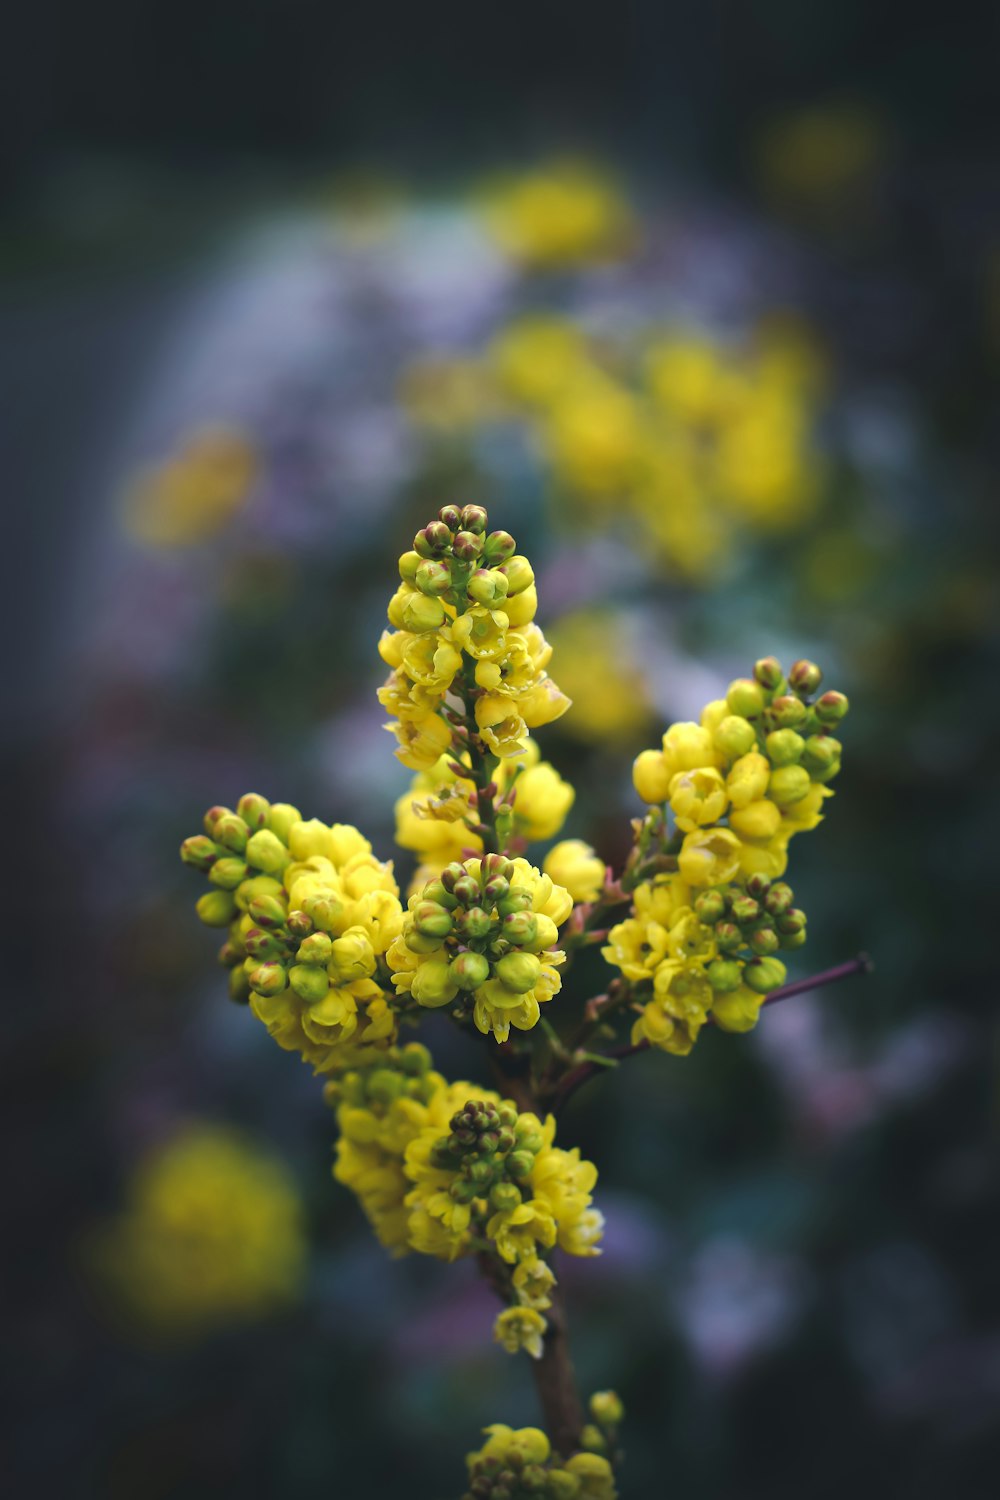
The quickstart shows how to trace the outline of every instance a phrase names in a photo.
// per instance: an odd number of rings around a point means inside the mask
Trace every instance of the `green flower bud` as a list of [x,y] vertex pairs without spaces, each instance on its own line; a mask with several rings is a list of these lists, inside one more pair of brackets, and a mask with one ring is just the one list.
[[262,962],[277,957],[283,950],[283,946],[278,938],[272,933],[260,928],[254,927],[245,936],[244,943],[247,955]]
[[[491,1185],[494,1174],[493,1164],[487,1160],[471,1161],[465,1168],[466,1178],[474,1184],[479,1195]],[[486,1133],[480,1140],[480,1150],[485,1152],[487,1156],[492,1155],[492,1150],[488,1148],[492,1143],[493,1138],[490,1133]]]
[[433,1008],[449,1003],[458,992],[459,986],[448,962],[443,959],[427,959],[414,973],[411,986],[412,996],[422,1005]]
[[757,742],[756,732],[747,718],[732,714],[723,718],[713,732],[713,741],[717,749],[729,760],[734,760],[756,748]]
[[286,988],[287,978],[285,968],[278,962],[268,962],[258,966],[249,973],[249,983],[252,990],[263,996],[273,996],[279,994]]
[[772,701],[770,708],[771,717],[778,728],[795,729],[802,724],[806,717],[808,711],[801,699],[790,694],[775,697]]
[[749,939],[749,945],[753,953],[762,957],[775,953],[780,945],[777,932],[770,926],[760,926],[751,933]]
[[405,1080],[399,1073],[387,1068],[375,1068],[369,1075],[366,1082],[366,1091],[369,1100],[385,1105],[389,1104],[401,1096],[405,1087]]
[[602,1454],[606,1453],[607,1447],[605,1437],[595,1424],[585,1424],[581,1433],[581,1447],[587,1451]]
[[491,915],[481,907],[474,906],[459,914],[456,925],[459,931],[467,938],[473,941],[478,941],[488,936],[493,924]]
[[452,974],[460,988],[465,991],[475,990],[489,978],[490,964],[484,955],[470,951],[466,951],[459,954],[453,962],[451,968]]
[[797,933],[805,928],[807,920],[805,911],[799,908],[789,907],[775,919],[778,932],[785,935]]
[[289,913],[286,922],[288,929],[292,936],[301,939],[305,938],[311,935],[314,929],[314,925],[311,918],[302,910],[296,910]]
[[513,912],[503,918],[501,931],[504,938],[514,944],[531,944],[538,935],[538,923],[534,914],[527,910]]
[[439,878],[446,890],[453,893],[456,882],[466,877],[466,873],[464,865],[456,861],[445,867]]
[[205,925],[216,927],[224,927],[233,921],[237,910],[235,902],[231,894],[224,890],[213,890],[203,894],[196,903],[196,911],[199,918]]
[[744,938],[740,928],[731,922],[718,922],[715,927],[716,942],[720,950],[724,952],[734,952],[743,946]]
[[277,897],[268,895],[262,895],[253,897],[249,905],[248,912],[255,925],[265,928],[279,928],[284,924],[286,913],[285,903]]
[[751,720],[760,716],[764,709],[765,703],[764,694],[760,685],[752,679],[737,679],[731,683],[726,695],[726,701],[732,715]]
[[267,829],[263,829],[251,835],[246,845],[246,858],[248,863],[268,874],[275,875],[284,869],[290,861],[291,856],[288,849],[274,833]]
[[497,530],[486,536],[484,547],[484,556],[490,564],[495,565],[502,564],[512,558],[516,551],[516,544],[514,539],[507,531]]
[[[576,1475],[565,1469],[550,1469],[547,1476],[548,1484],[548,1494],[545,1500],[578,1500],[580,1492],[580,1481]],[[491,1493],[487,1490],[484,1494]]]
[[452,575],[450,566],[446,562],[426,560],[420,564],[413,581],[422,594],[435,598],[446,594],[452,586]]
[[427,535],[426,528],[417,532],[414,537],[413,544],[413,548],[420,559],[428,559],[436,556],[436,550],[432,545]]
[[499,876],[510,879],[514,871],[513,863],[502,854],[490,853],[483,858],[481,866],[482,876],[485,881]]
[[788,676],[789,684],[795,693],[802,697],[808,697],[816,692],[822,679],[821,669],[814,663],[806,659],[801,659],[792,664]]
[[791,729],[786,728],[776,730],[767,735],[765,743],[767,755],[773,765],[778,767],[798,762],[803,753],[805,742],[801,736]]
[[251,991],[249,979],[241,967],[230,969],[228,980],[228,991],[230,999],[236,1003],[244,1005],[248,1003]]
[[509,586],[508,579],[500,570],[480,568],[476,570],[468,580],[467,589],[470,598],[482,605],[491,607],[500,605],[507,595]]
[[811,775],[821,774],[840,762],[843,747],[840,741],[828,734],[812,735],[804,743],[802,764]]
[[467,907],[478,904],[481,898],[481,892],[479,882],[469,875],[463,872],[461,878],[456,880],[452,888],[452,893],[458,902]]
[[507,559],[502,565],[500,570],[508,580],[509,592],[511,596],[519,594],[532,585],[534,581],[534,573],[530,563],[526,557],[515,554]]
[[245,850],[249,835],[248,827],[243,818],[234,813],[225,813],[216,820],[214,837],[218,842],[237,855],[242,855]]
[[784,678],[781,664],[773,655],[758,660],[755,664],[753,671],[754,678],[765,690],[772,693],[784,683]]
[[415,578],[416,572],[421,562],[421,556],[416,550],[410,550],[400,556],[398,565],[401,581],[413,583]]
[[436,520],[429,523],[424,529],[424,534],[428,542],[435,553],[441,553],[451,546],[452,534],[450,528],[440,520]]
[[766,995],[779,988],[784,984],[787,974],[785,966],[779,959],[772,957],[758,957],[748,962],[744,969],[743,982],[758,994]]
[[248,793],[241,797],[237,805],[237,812],[252,832],[266,827],[270,806],[269,800],[257,793]]
[[499,1125],[506,1129],[512,1129],[516,1127],[519,1112],[516,1105],[510,1100],[504,1100],[499,1107],[498,1114]]
[[469,1203],[480,1194],[476,1184],[467,1178],[458,1177],[452,1182],[448,1189],[449,1195],[457,1202]]
[[521,994],[529,992],[537,982],[541,971],[541,961],[533,954],[521,952],[512,952],[500,959],[496,966],[496,976],[508,989]]
[[768,894],[771,883],[768,877],[760,873],[755,873],[748,877],[745,883],[746,894],[758,902],[762,901]]
[[779,940],[780,946],[782,950],[790,950],[798,948],[805,945],[807,941],[807,933],[805,927],[795,932],[780,935]]
[[423,899],[434,903],[450,911],[455,909],[458,904],[453,895],[446,888],[439,878],[428,882],[424,887],[421,894]]
[[291,804],[284,803],[272,804],[268,818],[268,828],[287,846],[290,831],[292,827],[302,821],[302,816],[299,810]]
[[814,703],[814,712],[823,725],[834,725],[840,722],[846,715],[849,709],[849,702],[845,694],[835,691],[827,691]]
[[246,948],[228,939],[219,949],[217,955],[218,961],[227,968],[242,963],[246,953]]
[[305,898],[302,909],[316,928],[327,933],[332,932],[343,913],[343,903],[335,896],[313,895]]
[[514,1130],[505,1126],[500,1129],[498,1135],[497,1150],[502,1153],[506,1153],[513,1149],[516,1143],[516,1139]]
[[726,909],[725,899],[719,890],[709,890],[703,892],[694,899],[693,908],[700,921],[708,925],[712,925],[724,916]]
[[706,976],[713,990],[718,993],[728,993],[738,988],[742,978],[742,965],[737,961],[733,960],[715,959],[707,965]]
[[298,947],[296,958],[299,963],[318,965],[325,968],[330,961],[332,949],[332,942],[329,935],[323,932],[316,932],[305,938]]
[[591,1396],[589,1404],[591,1414],[600,1426],[606,1428],[614,1428],[620,1425],[624,1418],[624,1409],[622,1401],[615,1391],[598,1391]]
[[316,1003],[324,998],[330,987],[326,971],[309,964],[295,964],[289,971],[288,977],[291,987],[299,997],[308,1003]]
[[786,765],[775,770],[769,778],[767,794],[779,807],[787,807],[802,799],[810,789],[810,777],[808,771],[801,765]]
[[399,1060],[404,1070],[409,1076],[422,1077],[432,1068],[432,1058],[430,1052],[425,1045],[415,1042],[407,1043],[400,1051]]
[[438,520],[452,531],[459,529],[461,525],[461,508],[454,504],[447,504],[438,511]]
[[438,952],[444,947],[444,938],[422,934],[414,928],[403,933],[404,942],[411,952],[421,955],[427,955]]
[[235,890],[243,881],[246,877],[248,872],[246,862],[234,856],[218,859],[207,874],[211,883],[226,890]]
[[741,925],[747,924],[756,920],[761,912],[758,902],[748,895],[736,897],[731,904],[731,913],[733,921]]
[[460,561],[464,563],[473,563],[481,557],[483,550],[483,538],[471,532],[462,530],[456,535],[453,545],[453,554]]
[[437,938],[443,938],[449,935],[453,927],[452,916],[448,910],[432,901],[423,900],[414,908],[413,919],[417,931],[422,935]]
[[504,897],[497,902],[497,909],[500,915],[505,918],[516,913],[527,911],[531,907],[532,899],[532,893],[523,887],[512,886]]
[[506,1159],[506,1169],[510,1176],[516,1179],[522,1180],[530,1176],[535,1164],[535,1154],[525,1149],[518,1149],[509,1153]]
[[766,911],[773,917],[777,917],[788,911],[794,899],[794,894],[792,889],[787,883],[779,882],[771,885],[764,902]]
[[214,805],[206,811],[203,820],[203,826],[205,833],[214,838],[214,830],[217,823],[220,818],[227,815],[233,815],[232,809],[221,805]]
[[218,845],[206,835],[196,835],[185,839],[180,847],[180,854],[183,862],[202,871],[208,871],[220,855],[221,851]]
[[841,762],[838,758],[828,767],[821,771],[814,771],[812,774],[812,781],[825,785],[835,778],[840,773],[841,767]]
[[496,876],[486,882],[484,889],[484,895],[489,904],[494,905],[505,897],[509,890],[509,882],[502,876]]
[[462,529],[478,535],[484,535],[488,522],[487,511],[481,506],[471,504],[463,507],[460,516],[460,522]]

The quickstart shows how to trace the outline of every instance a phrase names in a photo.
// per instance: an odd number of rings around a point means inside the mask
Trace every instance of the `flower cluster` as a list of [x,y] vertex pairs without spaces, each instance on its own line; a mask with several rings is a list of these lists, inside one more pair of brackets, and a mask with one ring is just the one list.
[[522,1347],[539,1356],[554,1277],[546,1257],[556,1245],[573,1255],[595,1255],[604,1220],[590,1201],[598,1172],[579,1153],[554,1147],[555,1121],[542,1120],[465,1081],[449,1083],[433,1069],[427,1049],[416,1043],[401,1047],[345,1049],[338,1072],[326,1084],[326,1101],[335,1107],[339,1132],[334,1177],[355,1192],[381,1243],[397,1256],[412,1251],[448,1260],[485,1248],[496,1257],[501,1292],[510,1305],[498,1318],[497,1337],[511,1351]]
[[187,839],[180,848],[183,861],[205,872],[212,888],[199,899],[196,910],[205,924],[230,929],[218,957],[230,971],[230,993],[235,1000],[246,1001],[281,1047],[298,1052],[321,1073],[334,1065],[338,1048],[351,1041],[373,1043],[395,1036],[396,1017],[384,954],[403,926],[403,913],[391,864],[377,861],[368,842],[353,826],[303,819],[296,808],[250,793],[240,798],[235,811],[216,805],[205,814],[204,833]]
[[[379,650],[392,672],[379,693],[380,701],[395,717],[388,726],[398,738],[397,757],[412,770],[430,770],[443,754],[461,748],[461,737],[475,732],[496,759],[520,755],[528,743],[528,729],[549,723],[567,710],[569,702],[545,671],[552,652],[540,629],[532,623],[538,605],[533,571],[527,558],[517,554],[515,540],[503,530],[487,534],[487,513],[481,506],[443,506],[437,519],[416,534],[413,549],[399,558],[401,583],[387,610],[394,632],[384,632]],[[467,699],[475,717],[466,718]]]
[[604,1450],[614,1443],[616,1430],[623,1416],[621,1400],[612,1392],[600,1392],[591,1398],[590,1406],[593,1422],[584,1429],[584,1449],[564,1459],[553,1453],[547,1434],[536,1428],[513,1429],[501,1423],[483,1429],[488,1439],[480,1449],[466,1457],[470,1485],[461,1500],[614,1500],[617,1495],[612,1468]]
[[504,1043],[512,1026],[526,1032],[538,1023],[541,1006],[562,987],[558,969],[565,955],[555,947],[559,928],[574,907],[572,895],[523,859],[493,854],[450,864],[410,898],[401,931],[385,955],[395,987],[422,1006],[436,1008],[458,1002],[460,1016],[470,1012],[477,1029]]
[[304,1274],[306,1249],[300,1201],[292,1178],[279,1161],[233,1131],[214,1125],[191,1125],[140,1162],[130,1185],[126,1212],[99,1233],[93,1247],[97,1268],[129,1315],[150,1331],[168,1336],[192,1335],[206,1327],[236,1323],[267,1314],[296,1296]]
[[[601,527],[628,514],[645,550],[657,555],[663,564],[694,584],[707,580],[724,564],[741,529],[770,534],[791,531],[813,513],[824,472],[815,439],[822,389],[822,362],[805,331],[788,323],[760,325],[743,345],[729,346],[707,333],[644,328],[614,342],[560,316],[531,314],[503,327],[476,363],[467,358],[458,389],[478,392],[471,406],[466,394],[454,412],[458,428],[514,420],[523,423],[556,494],[572,498],[574,521]],[[410,419],[434,433],[443,428],[443,403],[439,400],[429,425],[420,406],[408,401]],[[411,369],[402,391],[403,400],[419,381]]]
[[239,430],[215,425],[193,432],[173,456],[136,477],[126,498],[126,521],[133,536],[148,546],[167,549],[190,546],[207,540],[222,530],[247,502],[257,474],[260,459],[249,437]]
[[652,809],[641,829],[633,864],[640,877],[634,888],[632,916],[612,929],[603,955],[624,974],[640,1012],[632,1036],[671,1052],[687,1054],[709,1016],[727,1030],[745,1030],[755,1024],[763,998],[784,983],[786,972],[776,953],[805,943],[805,915],[794,906],[794,893],[783,880],[791,837],[820,823],[823,801],[832,795],[827,784],[841,768],[841,745],[831,732],[848,711],[847,699],[838,691],[816,696],[822,675],[813,662],[796,661],[786,678],[774,657],[757,662],[753,677],[732,682],[725,698],[706,705],[700,724],[679,723],[667,730],[660,749],[643,751],[634,763],[635,788]]

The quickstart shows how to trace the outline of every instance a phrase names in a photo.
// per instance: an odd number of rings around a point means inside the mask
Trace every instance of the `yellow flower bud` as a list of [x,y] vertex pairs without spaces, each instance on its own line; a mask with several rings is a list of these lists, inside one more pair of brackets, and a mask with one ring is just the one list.
[[730,799],[734,808],[743,808],[763,797],[768,788],[768,784],[771,774],[771,766],[765,756],[754,750],[738,758],[727,775],[727,786]]
[[247,862],[267,874],[276,875],[290,862],[289,850],[274,833],[267,829],[263,829],[251,835],[247,843],[245,854]]
[[729,762],[754,750],[757,742],[756,733],[751,723],[747,719],[727,713],[713,730],[713,742]]
[[507,597],[504,601],[504,609],[511,627],[518,627],[530,623],[534,618],[537,611],[538,601],[537,592],[533,583],[515,595]]
[[725,828],[712,828],[687,833],[678,859],[681,876],[691,885],[719,885],[732,881],[739,869],[741,843],[736,834]]
[[459,988],[458,981],[452,973],[448,962],[443,959],[426,959],[414,972],[411,988],[411,995],[422,1005],[429,1008],[436,1008],[449,1003],[456,997]]
[[501,958],[496,965],[496,976],[504,986],[518,994],[524,994],[531,990],[537,982],[541,971],[541,961],[533,954],[528,952],[514,951]]
[[268,827],[283,843],[287,845],[290,829],[301,821],[301,813],[293,805],[285,803],[276,803],[271,805],[270,811],[268,815]]
[[633,781],[639,797],[650,806],[665,802],[669,794],[670,782],[672,777],[663,754],[656,750],[650,749],[642,752],[637,756],[633,766]]
[[568,890],[575,902],[592,902],[597,898],[604,884],[605,866],[590,845],[581,840],[571,839],[556,844],[549,852],[544,861],[543,870],[554,882]]
[[768,840],[776,833],[781,823],[781,812],[775,803],[765,798],[751,803],[742,808],[732,810],[729,819],[730,826],[743,838],[763,840]]
[[768,783],[768,795],[781,807],[789,806],[803,799],[811,789],[809,773],[801,766],[792,764],[780,767],[773,772]]
[[515,824],[518,832],[530,841],[547,839],[555,836],[561,828],[575,797],[574,788],[546,761],[528,767],[517,776],[514,808]]
[[711,733],[701,726],[692,722],[681,722],[671,725],[664,735],[662,745],[664,757],[672,775],[682,771],[716,766],[719,759]]

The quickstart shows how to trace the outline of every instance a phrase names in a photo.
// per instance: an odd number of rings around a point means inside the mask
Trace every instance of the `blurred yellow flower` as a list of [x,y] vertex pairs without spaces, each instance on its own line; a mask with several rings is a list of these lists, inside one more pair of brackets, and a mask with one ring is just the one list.
[[514,260],[532,269],[571,267],[618,258],[633,245],[635,231],[631,211],[621,189],[612,176],[591,164],[570,160],[552,162],[533,171],[501,180],[486,188],[482,203],[484,223],[503,250]]
[[624,629],[611,611],[586,610],[563,617],[549,635],[558,657],[560,684],[573,702],[573,712],[564,719],[566,731],[587,742],[616,744],[634,739],[649,723],[652,709],[643,674],[631,651]]
[[191,434],[174,455],[136,477],[125,496],[125,524],[132,535],[147,546],[169,549],[194,545],[214,537],[237,514],[249,497],[259,466],[258,455],[249,437],[235,428],[214,425]]

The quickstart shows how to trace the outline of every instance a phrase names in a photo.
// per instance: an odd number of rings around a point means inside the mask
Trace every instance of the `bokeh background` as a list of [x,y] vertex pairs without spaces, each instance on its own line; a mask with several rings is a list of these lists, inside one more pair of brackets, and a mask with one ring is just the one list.
[[[566,830],[620,856],[631,814],[630,757],[766,653],[816,656],[854,704],[833,815],[793,852],[796,895],[813,917],[799,975],[869,950],[875,975],[781,1005],[748,1038],[706,1036],[689,1060],[644,1056],[575,1101],[561,1130],[599,1163],[605,1255],[567,1272],[582,1385],[617,1387],[630,1413],[622,1492],[713,1500],[994,1494],[1000,1451],[1000,1211],[992,853],[997,832],[997,370],[1000,342],[995,15],[860,4],[636,5],[611,13],[544,5],[470,17],[467,8],[102,4],[22,7],[6,55],[0,314],[6,503],[4,784],[10,979],[4,1032],[7,1469],[13,1493],[159,1497],[454,1495],[481,1425],[535,1419],[526,1369],[489,1344],[491,1309],[470,1268],[387,1261],[330,1171],[331,1122],[316,1084],[226,997],[175,849],[209,804],[253,788],[329,819],[356,819],[388,857],[394,802],[408,782],[379,726],[377,639],[399,549],[440,503],[481,500],[535,559],[556,677],[578,703],[540,742],[579,792]],[[481,1068],[445,1031],[434,1040],[446,1072]]]

